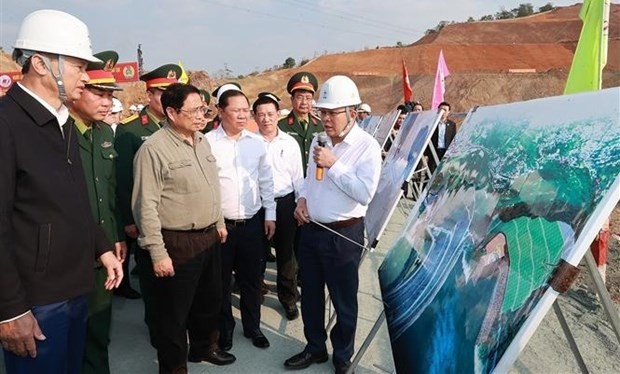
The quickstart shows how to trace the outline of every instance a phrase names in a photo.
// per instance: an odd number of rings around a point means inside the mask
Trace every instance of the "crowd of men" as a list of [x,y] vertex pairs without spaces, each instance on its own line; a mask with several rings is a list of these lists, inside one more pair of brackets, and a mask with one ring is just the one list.
[[[266,91],[250,99],[236,83],[224,84],[211,93],[179,82],[182,70],[177,64],[167,64],[139,77],[145,84],[148,104],[121,123],[122,104],[113,95],[119,88],[111,72],[119,57],[113,50],[93,54],[86,24],[73,16],[60,11],[44,10],[31,13],[23,21],[12,53],[24,76],[0,101],[0,282],[5,286],[0,291],[0,333],[7,373],[110,373],[109,358],[112,290],[125,297],[143,299],[144,319],[161,373],[186,373],[188,361],[230,365],[236,360],[231,351],[235,326],[231,303],[233,278],[239,290],[242,334],[261,350],[271,346],[260,328],[263,279],[270,247],[276,248],[277,295],[287,319],[293,321],[301,314],[307,343],[303,351],[283,362],[287,369],[302,369],[328,360],[325,324],[325,286],[336,310],[337,321],[330,334],[335,372],[344,374],[351,366],[358,311],[358,270],[364,239],[364,215],[377,187],[381,168],[381,149],[375,139],[356,124],[371,112],[370,106],[362,104],[357,86],[350,78],[340,75],[327,79],[320,88],[316,76],[306,71],[293,75],[286,86],[293,110],[281,118],[280,98]],[[129,285],[128,252],[134,254],[141,293]],[[211,96],[216,102],[217,114],[212,119],[207,108]],[[253,117],[257,128],[248,126]]]

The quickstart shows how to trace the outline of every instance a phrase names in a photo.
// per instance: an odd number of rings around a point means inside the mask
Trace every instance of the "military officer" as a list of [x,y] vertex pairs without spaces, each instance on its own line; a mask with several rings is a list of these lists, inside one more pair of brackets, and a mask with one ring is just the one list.
[[[80,98],[69,103],[70,114],[74,121],[84,173],[92,212],[95,220],[103,230],[109,241],[115,243],[115,252],[119,260],[123,261],[126,255],[125,236],[120,223],[120,218],[116,205],[116,186],[115,165],[117,154],[114,148],[114,131],[102,121],[107,114],[111,106],[113,92],[120,89],[116,84],[111,71],[118,60],[118,54],[113,51],[105,51],[94,55],[103,62],[99,63],[90,62],[86,68],[89,80]],[[106,271],[100,265],[96,265],[96,281],[95,288],[88,296],[87,304],[88,311],[86,341],[82,373],[109,373],[108,347],[110,338],[112,292],[105,289]]]
[[323,125],[320,119],[311,114],[313,97],[318,87],[318,83],[317,79],[312,73],[306,72],[298,72],[289,79],[287,86],[287,91],[291,95],[292,109],[289,115],[282,119],[278,123],[278,128],[282,131],[290,135],[296,140],[300,147],[302,155],[302,163],[305,176],[306,173],[310,145],[315,134],[324,131]]
[[[115,147],[119,155],[117,166],[118,200],[124,229],[129,249],[136,247],[135,255],[142,294],[145,304],[151,302],[153,296],[149,293],[154,277],[150,257],[147,252],[138,248],[135,243],[139,233],[134,221],[131,209],[131,197],[133,186],[133,163],[134,157],[143,142],[152,134],[160,129],[160,123],[165,117],[160,100],[162,93],[169,84],[177,83],[182,74],[182,68],[175,64],[167,64],[139,77],[145,82],[148,100],[149,104],[139,112],[127,118],[117,129],[115,143]],[[154,344],[153,319],[145,311],[145,320],[151,336],[151,344]],[[125,288],[123,295],[132,298],[141,297],[135,291],[131,293],[132,288]],[[155,310],[153,307],[144,310]]]

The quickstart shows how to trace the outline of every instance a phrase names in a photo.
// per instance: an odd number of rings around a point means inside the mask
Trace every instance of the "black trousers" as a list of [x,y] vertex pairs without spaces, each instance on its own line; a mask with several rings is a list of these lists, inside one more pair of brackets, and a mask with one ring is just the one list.
[[162,230],[163,238],[174,267],[175,275],[171,277],[155,278],[155,290],[158,312],[156,345],[160,373],[170,373],[187,372],[187,359],[188,353],[187,338],[189,334],[190,351],[203,356],[208,350],[216,347],[219,335],[218,322],[222,299],[221,272],[221,250],[219,236],[216,229],[213,227],[203,232],[185,232]]
[[[154,274],[153,267],[149,252],[136,245],[135,256],[136,265],[138,270],[138,275],[143,304],[144,304],[144,321],[149,331],[150,343],[153,348],[156,348],[157,334],[158,327],[156,323],[159,312],[157,306],[160,304],[156,301],[155,286],[156,278]],[[130,275],[125,273],[125,277]]]
[[[303,291],[301,295],[301,307],[304,326],[304,334],[307,341],[305,351],[313,354],[326,352],[325,307],[325,286],[326,284],[337,315],[337,321],[330,333],[330,337],[334,351],[333,356],[333,362],[348,362],[353,355],[358,309],[357,295],[359,283],[359,277],[358,272],[362,251],[360,247],[314,224],[306,224],[301,227],[299,252],[300,260],[300,274],[303,285]],[[363,245],[364,224],[362,220],[357,223],[345,228],[335,229],[341,234]]]
[[265,262],[263,221],[258,213],[243,223],[231,224],[227,222],[228,238],[222,246],[222,290],[223,298],[219,324],[221,334],[229,334],[234,330],[235,324],[232,312],[230,284],[233,270],[240,290],[240,307],[243,329],[248,332],[258,329],[260,324],[261,292],[261,281]]
[[276,230],[273,238],[273,242],[276,253],[277,277],[277,288],[278,298],[281,303],[287,305],[295,304],[299,299],[299,292],[297,288],[297,277],[298,267],[294,249],[297,226],[296,222],[293,216],[296,206],[294,192],[283,197],[275,199],[277,203],[276,216]]

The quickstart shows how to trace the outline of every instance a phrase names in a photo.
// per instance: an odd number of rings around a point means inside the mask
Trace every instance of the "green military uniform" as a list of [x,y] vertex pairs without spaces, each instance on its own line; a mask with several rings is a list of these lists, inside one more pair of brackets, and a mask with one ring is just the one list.
[[[305,176],[307,168],[307,164],[310,156],[310,146],[315,135],[316,134],[325,130],[320,119],[308,113],[308,118],[300,118],[293,109],[289,115],[278,121],[278,128],[282,131],[292,136],[298,143],[301,149],[304,175]],[[287,86],[288,93],[292,95],[297,90],[302,90],[310,92],[314,94],[318,87],[318,82],[316,78],[312,73],[306,72],[298,72],[289,79]]]
[[[124,241],[124,233],[120,224],[120,216],[117,208],[115,164],[118,155],[114,147],[114,131],[103,122],[87,123],[72,111],[71,116],[78,135],[78,143],[93,217],[103,230],[109,240],[114,243]],[[83,368],[82,373],[99,373],[106,374],[110,372],[109,365],[108,346],[110,342],[110,335],[112,292],[105,289],[105,282],[107,278],[107,272],[105,268],[96,265],[95,275],[96,281],[94,290],[88,295],[87,304],[88,308],[87,329]],[[101,90],[112,91],[121,89],[115,85],[111,70],[118,59],[118,54],[113,51],[106,51],[94,55],[104,62],[88,64],[87,71],[89,78],[88,87]]]
[[[118,186],[117,190],[119,205],[123,226],[134,225],[134,221],[131,206],[133,183],[133,163],[134,157],[143,142],[151,135],[160,129],[163,118],[158,118],[147,106],[137,114],[126,119],[116,129],[115,147],[119,155],[117,166],[117,176]],[[127,238],[128,245],[136,249],[135,256],[143,301],[145,305],[145,322],[149,329],[151,343],[155,348],[156,334],[156,327],[155,322],[158,318],[147,311],[157,311],[154,307],[146,307],[146,305],[156,305],[153,290],[155,278],[153,271],[153,266],[148,252],[138,248],[135,239]],[[182,68],[175,64],[167,64],[139,77],[145,82],[147,91],[156,89],[163,90],[171,84],[178,83],[182,73]]]

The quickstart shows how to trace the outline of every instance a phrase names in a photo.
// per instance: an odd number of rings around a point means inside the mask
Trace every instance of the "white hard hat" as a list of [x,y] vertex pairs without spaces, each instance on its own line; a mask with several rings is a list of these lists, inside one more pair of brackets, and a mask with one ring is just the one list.
[[288,116],[290,114],[290,110],[286,109],[280,109],[279,114],[279,115],[283,117],[284,116]]
[[123,111],[123,106],[120,100],[116,98],[112,98],[112,104],[111,113],[118,113]]
[[371,113],[371,108],[368,104],[364,103],[363,103],[358,107],[358,111],[362,112]]
[[361,103],[361,101],[358,89],[355,83],[348,77],[342,75],[338,75],[330,78],[323,84],[320,90],[317,104],[315,108],[332,109],[350,106],[356,106]]
[[130,111],[137,111],[137,109],[136,105],[132,104],[129,108]]
[[142,104],[138,104],[136,107],[138,111],[142,111],[140,110],[144,109],[144,105]]
[[99,62],[101,61],[92,54],[91,43],[87,26],[77,18],[67,13],[55,10],[38,10],[27,15],[22,22],[14,47],[16,49],[40,52],[44,52],[73,57],[92,62]]

